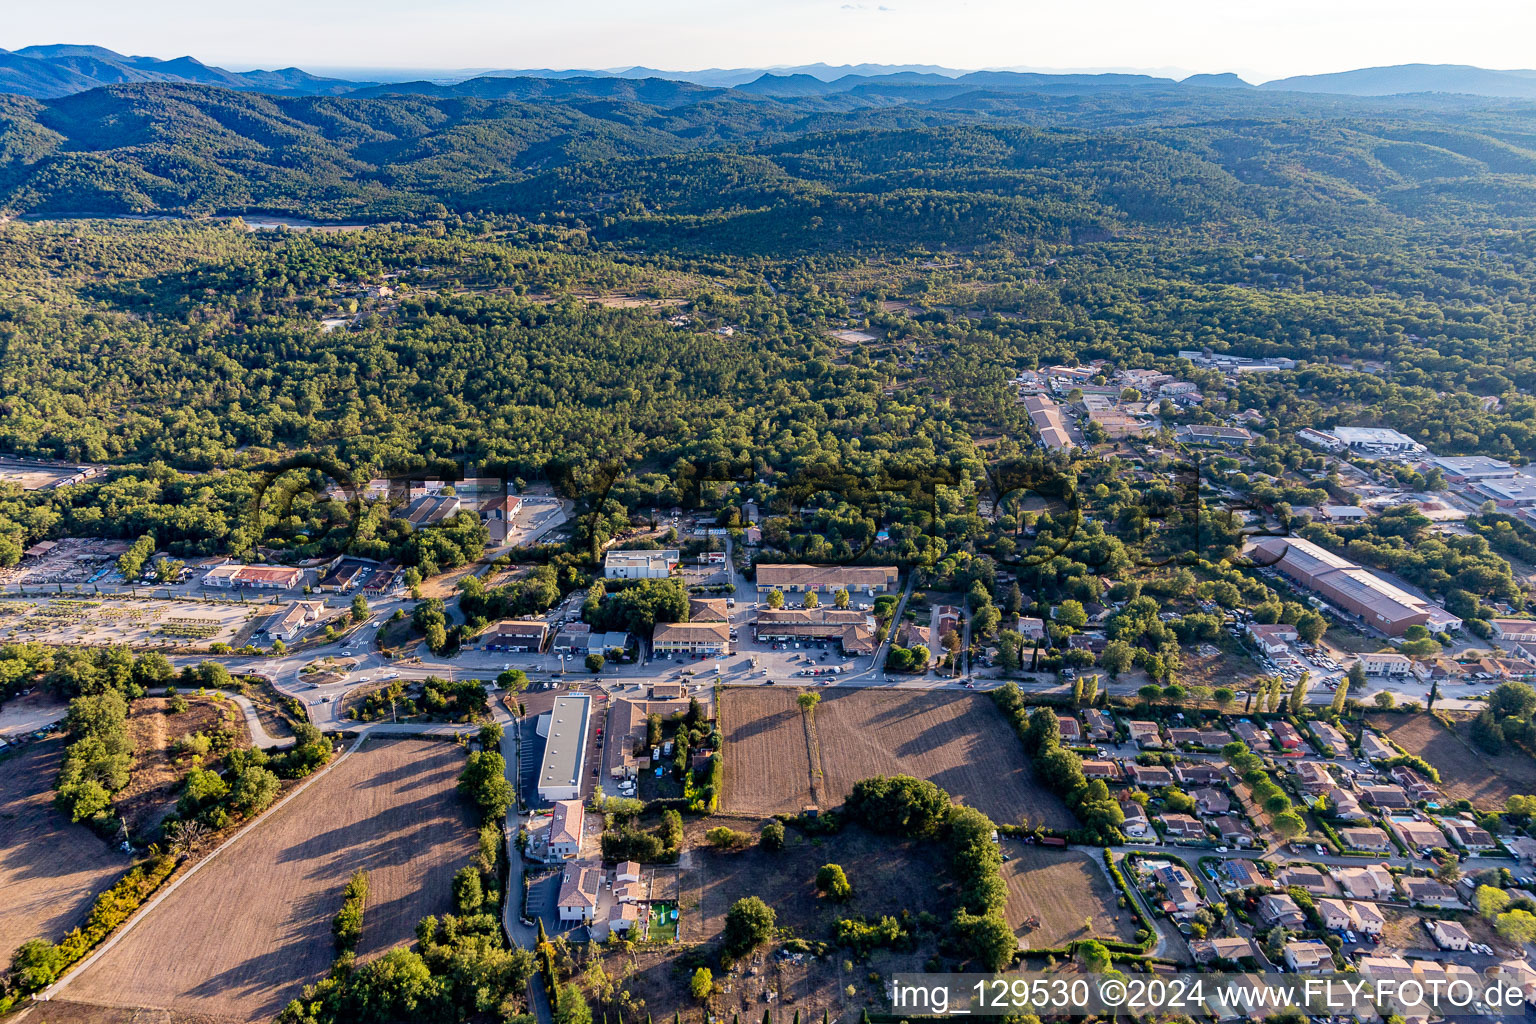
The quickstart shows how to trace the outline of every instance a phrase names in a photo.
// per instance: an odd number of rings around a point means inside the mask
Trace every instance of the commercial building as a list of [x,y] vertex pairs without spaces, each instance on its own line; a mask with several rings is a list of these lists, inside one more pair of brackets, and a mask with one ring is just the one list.
[[544,751],[539,770],[538,797],[548,802],[581,800],[581,775],[586,753],[591,711],[591,697],[581,694],[557,696],[550,711],[540,716],[536,724],[536,731],[544,741]]
[[1370,427],[1337,427],[1328,432],[1346,447],[1367,454],[1387,454],[1422,450],[1422,446],[1410,437],[1390,428]]
[[1069,435],[1059,404],[1050,398],[1042,395],[1026,396],[1023,404],[1039,435],[1042,446],[1051,451],[1068,449],[1075,447]]
[[761,563],[756,568],[756,585],[759,595],[764,596],[775,590],[785,593],[817,592],[830,594],[840,590],[847,590],[850,595],[860,593],[869,596],[888,592],[896,587],[900,573],[896,566],[816,565],[788,563]]
[[1364,673],[1368,676],[1401,677],[1410,674],[1412,663],[1408,656],[1395,652],[1369,652],[1361,655],[1359,659]]
[[1497,618],[1490,621],[1495,639],[1512,642],[1527,642],[1536,641],[1536,620],[1501,618]]
[[1245,428],[1212,425],[1193,424],[1180,427],[1175,433],[1179,441],[1192,444],[1212,444],[1230,447],[1240,447],[1250,444],[1255,436]]
[[301,602],[293,603],[286,611],[275,614],[269,621],[265,629],[267,636],[275,640],[291,642],[301,634],[307,626],[319,621],[324,605],[323,601]]
[[1387,635],[1400,636],[1412,625],[1424,625],[1432,629],[1460,628],[1461,621],[1440,607],[1384,580],[1355,563],[1310,541],[1294,537],[1265,537],[1254,543],[1252,558],[1260,565],[1272,565],[1294,580],[1317,593],[1334,606],[1356,616]]
[[1517,470],[1510,463],[1484,456],[1467,456],[1463,457],[1435,457],[1428,459],[1426,465],[1440,470],[1447,482],[1456,484],[1497,479],[1511,479],[1516,476]]
[[812,609],[762,609],[758,611],[754,625],[754,635],[759,641],[816,640],[842,639],[851,628],[860,627],[872,633],[875,625],[873,615],[861,610],[819,607]]
[[652,639],[653,654],[677,653],[728,656],[731,652],[730,628],[728,623],[721,622],[657,623],[654,629]]
[[304,570],[297,568],[229,564],[216,567],[202,578],[203,586],[230,589],[252,588],[257,589],[286,590],[299,586],[303,581]]
[[483,644],[486,650],[495,651],[534,653],[541,652],[549,632],[549,624],[536,620],[502,620],[490,629],[485,636]]
[[425,494],[416,498],[395,513],[395,517],[405,519],[417,528],[438,524],[450,518],[459,511],[462,505],[461,499],[456,495]]
[[1536,479],[1493,479],[1478,481],[1471,486],[1471,491],[1478,496],[1491,500],[1500,508],[1523,508],[1536,506]]
[[664,579],[669,577],[680,563],[680,552],[676,549],[656,550],[610,550],[605,554],[604,576],[611,579]]

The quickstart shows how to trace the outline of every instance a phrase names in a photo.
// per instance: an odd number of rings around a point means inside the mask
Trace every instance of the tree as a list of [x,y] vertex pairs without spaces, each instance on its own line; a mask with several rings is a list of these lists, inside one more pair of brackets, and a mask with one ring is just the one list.
[[838,609],[849,609],[851,601],[850,595],[846,588],[839,588],[834,595],[834,607]]
[[1396,705],[1396,700],[1393,694],[1387,691],[1379,691],[1373,699],[1375,704],[1379,709],[1386,710],[1392,710]]
[[1053,616],[1055,622],[1075,630],[1083,628],[1087,622],[1087,615],[1083,605],[1080,601],[1069,599],[1061,602],[1056,606]]
[[1536,940],[1536,915],[1522,909],[1515,909],[1499,914],[1495,921],[1495,928],[1500,937],[1523,946]]
[[808,716],[812,715],[814,711],[821,701],[821,695],[813,690],[800,693],[797,697],[797,703],[800,709]]
[[828,863],[819,869],[816,878],[816,885],[819,890],[825,893],[835,900],[842,901],[850,897],[852,893],[852,888],[842,867],[834,863]]
[[520,669],[513,669],[499,673],[496,684],[510,693],[519,693],[525,691],[529,684],[529,680],[525,672]]
[[592,673],[600,673],[605,664],[605,660],[602,655],[594,652],[587,655],[584,660],[585,667]]
[[768,594],[766,600],[768,608],[776,610],[784,608],[785,598],[783,593],[777,589],[773,589]]
[[1498,720],[1510,717],[1525,719],[1530,717],[1536,710],[1536,690],[1528,684],[1520,682],[1504,682],[1497,687],[1488,695],[1488,710]]
[[767,940],[773,933],[776,926],[776,916],[774,911],[758,897],[752,896],[736,900],[725,917],[723,936],[726,950],[733,956],[740,957]]
[[1097,940],[1089,940],[1078,945],[1078,952],[1085,969],[1091,973],[1103,973],[1111,968],[1113,961],[1110,953],[1103,943]]
[[819,597],[815,591],[810,590],[805,593],[803,605],[806,609],[816,609],[819,605]]
[[709,968],[701,966],[695,970],[690,983],[690,992],[693,998],[702,1002],[707,1000],[713,991],[713,975]]
[[760,838],[761,845],[766,849],[773,851],[782,850],[785,844],[786,833],[783,825],[775,821],[764,825],[761,831]]
[[1341,715],[1345,708],[1347,697],[1350,687],[1350,681],[1346,678],[1339,683],[1331,702],[1330,709],[1333,715]]
[[553,1017],[554,1024],[593,1024],[590,1008],[579,986],[573,982],[560,989],[555,1002]]
[[1479,885],[1474,893],[1473,900],[1477,912],[1486,919],[1492,920],[1505,910],[1511,901],[1510,897],[1504,890],[1488,885]]
[[243,814],[248,816],[260,812],[270,805],[280,791],[280,782],[276,774],[267,768],[253,765],[239,771],[230,787],[230,800],[232,805]]
[[64,953],[50,941],[43,939],[33,939],[24,943],[13,952],[10,968],[11,978],[19,990],[24,993],[40,991],[53,983],[66,964]]
[[351,618],[354,623],[360,623],[365,621],[369,617],[370,611],[366,596],[360,593],[355,595],[351,603]]
[[1303,672],[1293,686],[1288,703],[1288,710],[1291,715],[1298,716],[1305,710],[1307,693],[1309,686],[1309,673]]
[[1298,636],[1301,641],[1309,645],[1317,643],[1325,633],[1327,628],[1327,621],[1322,615],[1315,611],[1308,611],[1298,618],[1296,625]]
[[1289,840],[1306,832],[1305,821],[1293,810],[1287,810],[1274,816],[1271,820],[1272,828],[1283,838]]

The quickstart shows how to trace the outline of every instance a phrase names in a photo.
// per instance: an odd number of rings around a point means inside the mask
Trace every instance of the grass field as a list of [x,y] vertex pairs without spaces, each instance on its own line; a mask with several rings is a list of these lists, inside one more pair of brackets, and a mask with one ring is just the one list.
[[1422,757],[1439,771],[1442,790],[1450,801],[1466,799],[1483,811],[1502,810],[1509,795],[1536,793],[1536,761],[1517,749],[1508,748],[1498,756],[1491,756],[1476,748],[1470,740],[1470,718],[1458,721],[1454,732],[1428,713],[1415,714],[1380,714],[1369,718],[1369,724],[1409,752]]
[[361,959],[411,940],[418,918],[450,909],[450,878],[475,850],[472,819],[454,788],[465,755],[458,746],[443,742],[404,739],[370,742],[289,803],[264,818],[150,911],[112,950],[80,974],[61,995],[68,1000],[114,1007],[161,1007],[184,1013],[252,1020],[270,1019],[306,985],[323,976],[334,958],[329,922],[341,904],[341,890],[352,871],[368,870],[371,890],[358,954]]
[[[1039,949],[1060,947],[1070,941],[1094,938],[1132,940],[1137,926],[1131,910],[1117,907],[1118,894],[1104,871],[1092,861],[1094,855],[1080,850],[1055,849],[1006,840],[1002,849],[1011,859],[1001,867],[1009,893],[1007,919],[1026,946]],[[1085,929],[1086,918],[1091,918],[1091,924]],[[1026,923],[1037,918],[1038,924]]]
[[56,941],[75,926],[82,923],[95,895],[108,887],[131,865],[129,860],[82,825],[72,824],[52,807],[53,788],[65,742],[56,736],[26,746],[0,762],[0,907],[0,963],[8,964],[15,948],[29,939],[42,937]]

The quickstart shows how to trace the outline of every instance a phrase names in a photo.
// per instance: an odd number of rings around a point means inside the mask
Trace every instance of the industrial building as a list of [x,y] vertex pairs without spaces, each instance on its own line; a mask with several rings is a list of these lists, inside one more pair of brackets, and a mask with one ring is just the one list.
[[1460,457],[1434,457],[1427,460],[1427,466],[1440,470],[1446,481],[1455,484],[1495,479],[1513,479],[1518,471],[1508,462],[1479,455]]
[[537,792],[542,801],[581,801],[581,775],[586,753],[591,711],[591,698],[583,694],[557,696],[551,711],[540,716],[536,725],[537,734],[544,740],[544,751],[539,770]]
[[1272,565],[1337,608],[1354,615],[1387,635],[1400,636],[1412,625],[1424,625],[1434,631],[1460,628],[1461,621],[1443,609],[1380,578],[1354,562],[1301,538],[1267,537],[1255,543],[1251,556],[1257,564]]
[[1059,406],[1054,400],[1045,396],[1029,396],[1024,399],[1024,406],[1039,434],[1042,445],[1049,450],[1071,449],[1074,445],[1071,440]]
[[1329,433],[1346,447],[1366,454],[1381,454],[1420,451],[1424,447],[1410,437],[1390,428],[1370,427],[1341,427],[1332,428]]
[[680,552],[676,549],[657,550],[610,550],[605,554],[604,575],[610,579],[667,579],[680,563]]

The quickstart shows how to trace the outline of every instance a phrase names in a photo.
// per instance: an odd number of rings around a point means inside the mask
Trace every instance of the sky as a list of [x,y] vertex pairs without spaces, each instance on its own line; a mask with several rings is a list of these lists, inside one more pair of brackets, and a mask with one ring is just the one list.
[[1148,69],[1238,73],[1251,81],[1399,63],[1445,63],[1526,69],[1536,65],[1536,2],[1529,0],[1089,0],[506,0],[264,0],[260,3],[198,0],[56,0],[38,4],[11,0],[0,28],[0,46],[11,49],[34,43],[92,43],[127,53],[169,58],[187,54],[237,71],[254,67],[483,69],[652,67],[668,70],[830,63],[922,63],[958,68]]

